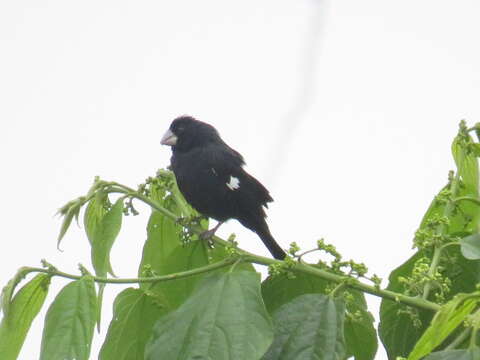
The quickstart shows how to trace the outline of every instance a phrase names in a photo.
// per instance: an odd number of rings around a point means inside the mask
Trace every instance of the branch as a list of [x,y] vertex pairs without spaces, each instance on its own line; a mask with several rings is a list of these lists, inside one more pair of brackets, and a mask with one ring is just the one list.
[[480,205],[480,199],[474,197],[468,196],[463,196],[455,199],[454,201],[457,202],[465,200],[466,201],[470,201],[476,204],[476,205]]
[[[189,277],[232,265],[238,261],[238,259],[231,257],[215,263],[194,269],[182,272],[159,276],[132,278],[109,278],[92,276],[93,280],[98,283],[111,284],[120,284],[143,283],[151,283],[174,280]],[[57,276],[74,280],[79,280],[83,277],[80,275],[75,275],[49,268],[48,269],[32,267],[25,267],[22,274],[26,275],[32,272],[46,273],[52,276]]]
[[[394,292],[389,290],[380,289],[370,285],[365,284],[353,277],[337,275],[304,263],[297,263],[295,266],[289,269],[293,272],[308,274],[313,275],[332,282],[339,283],[344,283],[346,287],[361,291],[375,296],[402,303],[407,305],[426,310],[437,311],[442,307],[435,303],[416,297],[407,296],[403,294]],[[252,254],[248,254],[250,255],[244,260],[263,265],[282,264],[283,261],[268,258]],[[243,249],[241,253],[246,253]]]
[[[288,270],[295,272],[317,276],[323,279],[337,283],[345,283],[347,287],[390,300],[398,302],[421,309],[436,311],[440,310],[440,305],[417,297],[412,297],[368,285],[361,282],[355,278],[348,276],[340,276],[304,263],[298,263]],[[128,279],[113,279],[94,277],[97,282],[117,284],[128,283],[166,281],[194,275],[230,265],[239,259],[233,257],[223,261],[203,267],[184,272],[161,276],[148,278]],[[171,220],[175,222],[179,221],[180,217],[162,206],[157,202],[130,188],[121,184],[111,182],[106,184],[111,185],[107,192],[116,193],[120,193],[137,199],[145,203]],[[237,248],[237,253],[240,255],[240,262],[252,262],[260,265],[285,264],[282,261],[260,256],[253,254],[241,249]],[[192,224],[184,224],[185,227],[194,233],[201,234],[204,230],[200,226]],[[214,242],[222,246],[231,246],[231,243],[224,240],[217,236],[213,236]],[[78,280],[81,277],[60,272],[52,274]],[[42,272],[49,272],[48,270],[38,269]]]
[[[374,287],[363,283],[352,277],[336,275],[321,269],[306,264],[298,263],[295,266],[289,269],[293,272],[313,275],[326,280],[342,284],[347,287],[358,290],[380,297],[418,308],[434,311],[440,310],[440,305],[422,299],[417,297],[412,297],[386,290],[380,289]],[[218,262],[191,270],[159,276],[132,278],[110,278],[91,276],[96,283],[113,284],[151,283],[174,280],[189,277],[208,272],[239,263],[255,263],[261,265],[283,264],[283,261],[255,255],[239,249],[237,250],[243,254],[238,257],[233,256]],[[53,276],[57,276],[74,280],[82,279],[82,275],[74,275],[50,268],[46,269],[33,267],[27,267],[22,269],[24,276],[32,272],[45,273]]]
[[[462,155],[455,175],[451,182],[451,194],[450,198],[445,206],[443,213],[443,217],[451,218],[450,217],[452,213],[455,208],[455,198],[459,190],[460,184],[460,169],[458,169],[462,166],[464,159],[464,155]],[[444,247],[437,244],[434,246],[434,250],[430,267],[427,274],[428,278],[433,278],[436,272],[439,265]],[[425,284],[422,297],[425,300],[427,300],[429,295],[432,288],[432,282],[430,281]],[[436,228],[436,235],[444,235],[446,231],[446,225],[443,223]]]

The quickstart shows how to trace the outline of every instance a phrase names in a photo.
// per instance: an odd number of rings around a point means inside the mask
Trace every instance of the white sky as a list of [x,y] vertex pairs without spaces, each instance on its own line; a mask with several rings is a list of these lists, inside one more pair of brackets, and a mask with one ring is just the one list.
[[[412,255],[411,238],[433,196],[445,183],[448,170],[452,168],[450,142],[462,117],[472,124],[480,120],[480,3],[476,1],[379,1],[248,0],[240,1],[19,1],[0,1],[0,99],[2,186],[0,276],[2,285],[23,265],[37,266],[43,257],[64,271],[75,272],[78,262],[90,266],[88,244],[81,229],[75,228],[65,237],[62,254],[55,249],[60,221],[52,216],[61,205],[87,191],[95,175],[135,186],[169,162],[170,151],[158,143],[173,117],[187,113],[216,126],[225,140],[247,158],[248,169],[269,188],[275,200],[268,211],[271,231],[285,248],[292,240],[309,250],[321,236],[335,245],[346,256],[367,264],[371,271],[386,279],[391,270]],[[120,277],[135,275],[141,253],[148,209],[143,208],[143,216],[127,219],[112,254],[113,267]],[[235,232],[241,247],[264,255],[268,254],[257,237],[233,221],[220,230],[220,236]],[[30,360],[38,356],[45,309],[36,320],[19,359]],[[96,336],[91,358],[95,359],[111,316],[111,301],[121,287],[110,286],[105,300],[103,334]],[[55,277],[47,305],[66,282]],[[377,313],[378,301],[369,296],[372,312]],[[386,359],[382,349],[376,359]]]

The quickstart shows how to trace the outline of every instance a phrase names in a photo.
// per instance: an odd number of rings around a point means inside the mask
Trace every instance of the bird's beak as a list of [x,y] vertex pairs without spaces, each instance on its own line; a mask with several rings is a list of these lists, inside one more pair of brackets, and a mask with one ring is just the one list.
[[164,145],[173,146],[176,144],[177,140],[177,136],[169,129],[163,136],[161,140],[161,144]]

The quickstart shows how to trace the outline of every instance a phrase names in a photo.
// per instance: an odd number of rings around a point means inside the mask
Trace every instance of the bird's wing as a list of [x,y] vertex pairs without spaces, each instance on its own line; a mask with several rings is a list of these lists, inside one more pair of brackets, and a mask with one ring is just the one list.
[[212,144],[184,153],[176,153],[172,158],[172,167],[175,173],[178,185],[186,200],[201,213],[219,220],[225,220],[231,218],[245,218],[266,217],[262,207],[272,200],[267,190],[261,183],[246,172],[242,167],[244,163],[243,159],[237,152],[222,144]]
[[243,159],[237,152],[230,148],[224,148],[212,152],[211,157],[211,167],[219,187],[229,200],[233,200],[239,204],[246,204],[249,206],[267,206],[267,203],[273,201],[268,191],[259,181],[249,174],[243,168],[244,163]]

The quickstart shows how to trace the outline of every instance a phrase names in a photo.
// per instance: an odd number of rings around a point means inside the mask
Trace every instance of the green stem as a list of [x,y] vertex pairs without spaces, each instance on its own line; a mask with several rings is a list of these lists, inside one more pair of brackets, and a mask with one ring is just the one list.
[[347,286],[346,282],[343,282],[339,284],[329,293],[329,296],[333,298],[341,291]]
[[[457,348],[459,346],[470,336],[470,347],[475,346],[478,329],[474,326],[469,326],[462,331],[445,349],[445,350],[449,350]],[[477,309],[471,316],[472,318],[476,318],[480,314],[480,310]],[[472,295],[473,298],[476,295]]]
[[460,242],[456,241],[454,242],[450,242],[442,245],[441,248],[442,251],[446,248],[450,246],[459,246],[461,245]]
[[[115,182],[109,182],[105,184],[116,186],[115,187],[122,189],[121,192],[145,202],[151,206],[155,208],[155,210],[160,211],[157,203],[155,207],[152,203],[147,202],[151,200],[147,197],[146,197],[133,189],[122,184]],[[181,213],[185,216],[191,216],[191,212],[184,204],[179,197],[180,197],[180,194],[174,178],[175,183],[174,188],[170,191],[176,203],[180,208]],[[165,210],[167,209],[161,208]],[[119,189],[114,189],[117,190]]]
[[465,329],[444,349],[446,350],[451,350],[456,348],[464,342],[468,337],[471,331],[471,329],[470,327]]
[[[438,311],[441,307],[440,305],[423,299],[418,297],[412,297],[391,291],[377,288],[363,283],[354,278],[348,278],[346,281],[346,276],[337,275],[307,264],[298,263],[288,270],[290,270],[294,272],[308,274],[316,276],[326,280],[338,283],[345,283],[345,286],[354,289],[379,297],[398,302],[418,308],[433,311]],[[263,265],[280,264],[283,262],[282,261],[259,256],[257,255],[249,254],[244,260]]]
[[464,201],[470,201],[476,204],[476,205],[480,205],[480,199],[470,196],[461,196],[463,197],[459,197],[454,200],[455,202]]
[[[369,294],[409,305],[417,308],[435,311],[440,309],[439,305],[421,298],[408,296],[390,291],[377,288],[363,283],[354,278],[349,278],[346,282],[346,277],[338,275],[319,269],[307,264],[297,263],[292,267],[291,271],[301,273],[313,275],[329,281],[340,283],[345,283],[347,287],[362,291]],[[133,279],[118,279],[94,278],[96,282],[113,283],[125,283],[148,282],[163,281],[176,279],[180,277],[190,276],[201,273],[232,264],[237,259],[231,260],[214,264],[185,272],[156,277]],[[144,202],[173,221],[178,221],[179,219],[177,215],[166,209],[156,202],[130,188],[117,183],[107,183],[110,185],[115,186],[108,191],[126,194]],[[250,262],[262,265],[281,264],[284,262],[282,261],[256,255],[240,249],[236,250],[242,257],[242,262]],[[231,244],[217,236],[213,236],[213,240],[218,244],[224,246],[231,246]],[[205,230],[200,227],[193,225],[187,225],[186,227],[193,232],[199,234]],[[73,279],[77,279],[80,277],[58,272],[56,275]],[[40,269],[43,273],[49,270]]]
[[[203,273],[208,272],[235,264],[238,260],[237,258],[231,257],[215,263],[194,269],[182,272],[159,276],[132,278],[109,278],[92,276],[93,280],[98,283],[111,284],[120,284],[143,283],[151,283],[174,280],[182,278],[189,277]],[[32,267],[23,268],[23,274],[26,275],[32,272],[44,273],[74,280],[78,280],[83,277],[80,275],[75,275],[56,270]]]
[[320,251],[320,249],[316,248],[314,249],[308,250],[301,253],[297,255],[295,255],[295,256],[299,262],[302,262],[302,257],[305,255],[315,252]]
[[[449,218],[451,214],[455,207],[455,202],[457,201],[455,198],[459,189],[460,183],[460,173],[459,168],[463,165],[464,156],[460,157],[455,176],[452,181],[451,186],[451,197],[445,206],[443,213],[443,216]],[[432,279],[435,275],[440,262],[442,253],[445,247],[436,243],[431,263],[427,274],[427,278]],[[425,284],[422,299],[427,300],[432,288],[431,280],[430,281]],[[436,229],[436,235],[444,235],[446,231],[446,225],[442,223]]]
[[[362,283],[355,279],[330,273],[324,270],[318,269],[310,265],[296,263],[290,270],[297,273],[301,273],[313,275],[324,279],[330,281],[338,283],[340,288],[347,287],[358,290],[380,297],[422,309],[434,311],[438,311],[441,306],[417,297],[412,297],[397,293],[388,290],[378,289],[372,286]],[[282,261],[251,254],[245,251],[239,250],[243,255],[239,258],[231,257],[215,263],[198,268],[182,272],[159,276],[132,278],[109,278],[92,276],[93,280],[98,283],[111,284],[152,283],[174,280],[192,276],[208,272],[225,267],[238,264],[241,262],[254,263],[262,265],[281,264]],[[75,275],[63,272],[56,269],[49,269],[30,267],[22,268],[22,274],[25,275],[32,272],[44,273],[74,280],[82,279],[82,275]]]
[[117,182],[105,182],[104,184],[107,186],[113,186],[121,188],[127,191],[127,192],[138,193],[135,190],[125,185],[121,184]]
[[[115,183],[115,188],[110,189],[110,192],[114,193],[118,193],[125,194],[130,197],[135,198],[145,203],[155,210],[159,212],[173,221],[178,222],[181,218],[174,213],[165,208],[155,201],[127,187],[117,183]],[[189,224],[188,226],[184,225],[185,226],[192,231],[197,234],[201,234],[206,230],[197,225]],[[213,236],[213,239],[222,245],[225,246],[229,245],[229,243],[222,239],[217,237],[218,236]]]
[[478,330],[478,328],[476,327],[474,327],[471,334],[469,347],[472,348],[476,345],[476,341]]
[[172,220],[176,222],[180,219],[177,215],[163,207],[159,203],[125,186],[115,183],[115,187],[112,188],[108,191],[111,193],[119,193],[124,194],[133,198],[140,200],[148,205],[155,210],[161,213]]
[[428,279],[431,279],[425,284],[424,291],[422,297],[425,300],[427,300],[431,290],[432,290],[432,281],[434,280],[431,280],[434,276],[439,264],[441,259],[441,255],[443,251],[443,247],[440,247],[436,246],[434,250],[434,252],[428,273],[427,274]]

